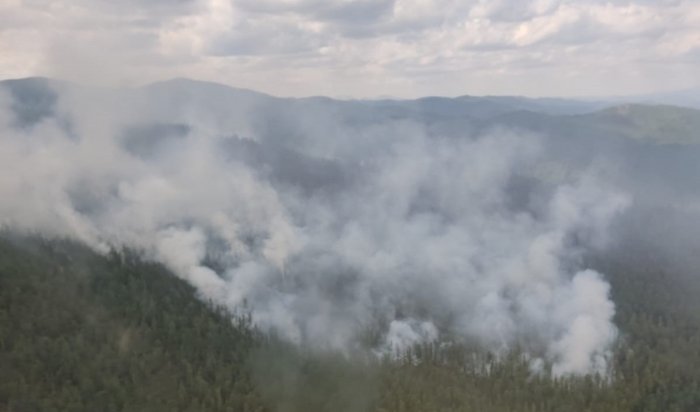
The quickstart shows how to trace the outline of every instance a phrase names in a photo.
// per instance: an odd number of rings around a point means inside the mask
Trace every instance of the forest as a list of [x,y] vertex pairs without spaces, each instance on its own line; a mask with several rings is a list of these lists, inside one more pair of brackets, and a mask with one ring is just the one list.
[[700,411],[700,303],[697,299],[700,284],[692,277],[669,272],[653,253],[591,258],[591,264],[607,271],[617,309],[615,321],[620,330],[609,375],[555,377],[545,371],[534,374],[517,348],[499,358],[483,349],[461,345],[422,344],[391,357],[316,351],[299,347],[258,330],[247,315],[234,315],[198,298],[195,289],[156,263],[149,262],[127,252],[102,255],[72,241],[4,234],[0,243],[0,412],[60,411],[538,411]]

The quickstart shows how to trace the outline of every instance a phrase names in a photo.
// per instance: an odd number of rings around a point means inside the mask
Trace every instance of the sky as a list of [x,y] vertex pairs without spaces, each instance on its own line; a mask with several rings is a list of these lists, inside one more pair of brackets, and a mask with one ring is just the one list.
[[0,0],[0,79],[34,76],[45,76],[103,86],[133,86],[176,77],[213,81],[281,96],[321,95],[356,98],[479,95],[580,96],[632,95],[700,87],[700,0],[639,0],[635,1],[567,0],[124,0]]

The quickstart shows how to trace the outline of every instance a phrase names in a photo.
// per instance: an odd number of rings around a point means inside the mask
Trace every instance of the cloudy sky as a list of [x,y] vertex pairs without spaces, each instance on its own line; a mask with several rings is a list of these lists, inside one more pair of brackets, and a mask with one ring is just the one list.
[[322,95],[355,97],[485,94],[518,94],[536,96],[583,96],[632,94],[700,87],[700,0],[578,0],[90,0],[0,0],[0,79],[41,75],[104,85],[134,85],[176,77],[210,80],[284,96]]

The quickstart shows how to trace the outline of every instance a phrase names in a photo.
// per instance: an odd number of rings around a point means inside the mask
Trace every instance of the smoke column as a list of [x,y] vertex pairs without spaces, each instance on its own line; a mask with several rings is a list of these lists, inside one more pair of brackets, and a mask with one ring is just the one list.
[[[535,362],[552,361],[555,375],[604,372],[616,334],[612,320],[615,310],[603,275],[580,265],[583,251],[606,243],[606,228],[629,203],[628,197],[605,185],[594,168],[578,176],[559,179],[541,178],[546,163],[538,137],[500,129],[456,139],[431,135],[420,122],[401,120],[352,125],[312,105],[297,113],[293,101],[262,104],[257,96],[240,96],[233,100],[199,99],[174,84],[127,91],[100,91],[54,85],[56,101],[51,113],[27,126],[18,120],[13,95],[0,93],[0,226],[9,230],[79,239],[101,252],[130,247],[159,262],[196,287],[202,297],[234,310],[250,310],[255,323],[299,344],[344,351],[361,347],[363,331],[374,328],[381,331],[376,350],[389,351],[420,342],[447,339],[475,341],[498,352],[518,345],[526,349]],[[168,92],[180,95],[179,105],[168,102]]]

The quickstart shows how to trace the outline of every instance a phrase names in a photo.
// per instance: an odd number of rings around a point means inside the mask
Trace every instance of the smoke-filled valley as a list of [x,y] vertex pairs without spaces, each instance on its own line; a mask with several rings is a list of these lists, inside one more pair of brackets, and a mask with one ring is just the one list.
[[[2,287],[11,291],[26,260],[38,259],[36,280],[62,290],[62,277],[85,282],[96,324],[110,325],[102,338],[109,343],[114,328],[118,349],[138,330],[143,359],[148,345],[161,345],[177,365],[212,344],[210,368],[251,368],[248,384],[260,388],[254,401],[227,409],[205,396],[187,405],[202,410],[457,410],[586,410],[692,410],[700,404],[697,369],[700,324],[692,298],[700,289],[697,275],[700,210],[700,110],[631,102],[495,97],[426,98],[415,100],[336,100],[325,98],[284,99],[216,84],[179,79],[131,89],[102,89],[40,78],[0,82],[0,227],[3,231]],[[456,379],[465,379],[441,408],[423,400],[397,407],[392,393],[432,393],[429,375],[445,389]],[[167,349],[191,327],[175,299],[196,319],[211,319],[206,337],[188,341],[192,348]],[[2,300],[0,322],[10,322],[12,310],[32,311],[29,302],[53,302],[30,294],[31,300]],[[259,341],[263,348],[237,358],[226,355],[226,343]],[[0,410],[24,410],[7,387],[0,386]],[[202,377],[223,392],[225,384],[205,372]],[[16,347],[11,338],[0,339],[0,351]],[[475,365],[470,372],[458,371],[468,358]],[[321,396],[326,378],[333,402]],[[69,273],[99,273],[92,281]],[[169,272],[187,283],[167,284]],[[529,389],[552,403],[527,398]],[[505,390],[504,400],[484,399]],[[517,383],[498,386],[488,379]],[[85,311],[75,303],[74,316]],[[188,293],[202,302],[187,302]]]

